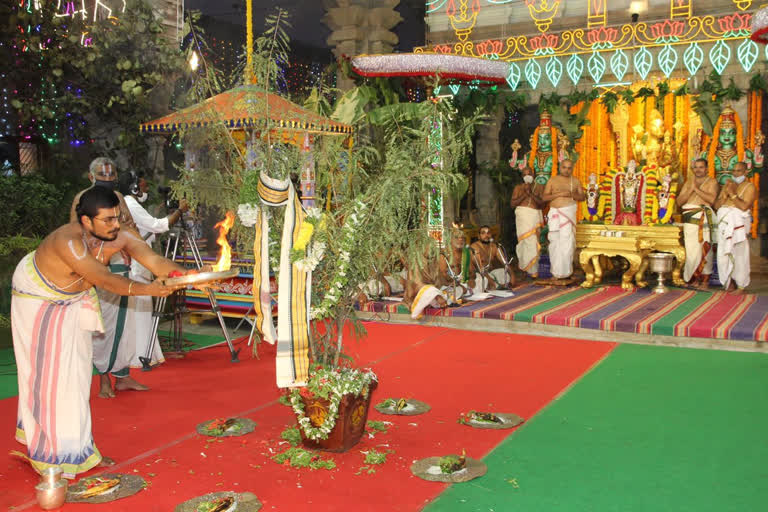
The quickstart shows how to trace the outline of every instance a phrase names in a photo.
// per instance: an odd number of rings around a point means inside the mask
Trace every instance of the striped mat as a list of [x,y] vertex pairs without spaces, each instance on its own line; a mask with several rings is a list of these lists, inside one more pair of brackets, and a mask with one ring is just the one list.
[[[511,320],[549,325],[575,327],[620,332],[740,340],[768,341],[768,296],[730,294],[720,291],[713,292],[671,288],[667,294],[655,294],[646,289],[626,291],[615,285],[589,290],[578,287],[554,287],[526,285],[515,289],[514,297],[489,299],[443,310],[427,308],[426,315]],[[368,302],[362,309],[368,312],[409,314],[408,308],[399,301]]]

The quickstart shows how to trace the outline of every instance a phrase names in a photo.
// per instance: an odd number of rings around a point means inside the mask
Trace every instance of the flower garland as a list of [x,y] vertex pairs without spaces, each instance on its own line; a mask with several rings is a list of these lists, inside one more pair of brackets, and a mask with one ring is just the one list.
[[363,211],[366,207],[364,203],[358,200],[356,200],[352,213],[345,219],[345,223],[340,236],[341,240],[339,248],[339,256],[335,274],[331,280],[328,290],[319,306],[311,309],[311,318],[314,319],[324,318],[330,315],[332,309],[343,296],[345,287],[348,282],[347,273],[349,268],[350,252],[354,247],[356,239],[356,230],[363,219]]
[[[339,411],[339,405],[344,395],[361,395],[367,399],[371,383],[377,380],[377,376],[371,369],[335,368],[326,368],[321,365],[316,365],[310,375],[306,387],[290,389],[290,401],[300,427],[308,439],[315,440],[326,439],[336,424]],[[322,424],[316,427],[306,415],[302,397],[310,398],[315,397],[329,401],[327,414]]]
[[241,224],[246,227],[253,227],[256,223],[258,219],[258,215],[260,210],[258,205],[247,203],[238,205],[237,213],[240,220]]
[[[313,271],[324,257],[326,245],[322,240],[312,240],[314,234],[316,229],[320,232],[325,232],[325,223],[326,221],[321,209],[317,208],[311,208],[306,211],[306,217],[299,230],[296,242],[294,244],[291,255],[292,262],[301,270],[308,272]],[[312,242],[311,246],[308,245],[311,240]]]

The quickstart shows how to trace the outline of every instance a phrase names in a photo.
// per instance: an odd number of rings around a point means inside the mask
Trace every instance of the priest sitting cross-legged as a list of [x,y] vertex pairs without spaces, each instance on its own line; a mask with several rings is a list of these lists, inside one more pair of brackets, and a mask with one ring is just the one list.
[[450,250],[448,254],[439,252],[436,244],[428,248],[422,262],[414,261],[408,265],[408,278],[406,284],[403,302],[411,309],[411,317],[415,319],[423,317],[423,312],[428,306],[443,308],[453,304],[458,304],[465,297],[471,294],[472,276],[468,275],[471,271],[464,247],[464,240],[462,231],[457,229],[451,233]]
[[479,229],[479,239],[471,245],[473,271],[476,276],[476,284],[474,288],[474,293],[483,293],[489,290],[494,290],[507,287],[515,284],[515,276],[499,245],[493,240],[489,226],[485,225]]

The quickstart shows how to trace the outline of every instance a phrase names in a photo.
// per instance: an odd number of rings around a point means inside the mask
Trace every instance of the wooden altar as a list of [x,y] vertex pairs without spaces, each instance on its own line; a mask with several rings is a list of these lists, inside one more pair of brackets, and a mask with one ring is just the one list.
[[600,260],[601,256],[606,257],[621,256],[629,262],[629,268],[622,274],[622,288],[629,289],[648,286],[644,275],[648,265],[648,254],[655,251],[672,253],[677,260],[672,273],[673,284],[680,286],[684,284],[681,273],[685,260],[685,250],[682,240],[682,225],[650,225],[632,226],[579,223],[576,227],[576,247],[580,250],[579,262],[587,277],[581,286],[587,289],[601,283],[603,275],[603,266]]

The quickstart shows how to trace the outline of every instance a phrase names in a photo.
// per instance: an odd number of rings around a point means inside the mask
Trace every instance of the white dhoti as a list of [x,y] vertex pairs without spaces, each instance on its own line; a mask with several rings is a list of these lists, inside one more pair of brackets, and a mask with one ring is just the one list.
[[[143,365],[138,357],[147,357],[147,353],[151,342],[152,328],[153,298],[150,296],[131,296],[128,305],[128,310],[126,318],[126,324],[134,327],[133,331],[135,352],[131,359],[130,364],[131,368],[141,368]],[[164,356],[160,346],[159,339],[155,339],[152,352],[149,359],[152,366],[164,362]],[[133,263],[139,262],[132,262],[130,277],[133,280],[143,283],[148,283],[151,281],[144,276],[135,274]],[[154,337],[157,338],[157,332]],[[126,334],[124,331],[124,339]]]
[[711,275],[713,271],[713,256],[711,248],[712,243],[710,219],[714,217],[712,210],[706,206],[690,204],[682,205],[684,242],[686,253],[686,258],[683,270],[683,278],[687,283],[696,275]]
[[727,288],[732,280],[738,288],[746,288],[750,283],[750,262],[749,235],[751,228],[751,214],[737,208],[724,206],[719,209],[717,213],[718,238],[717,259],[719,278],[724,287]]
[[447,301],[447,298],[443,291],[432,285],[423,285],[414,299],[411,305],[411,319],[417,319],[423,317],[423,312],[428,306],[439,307],[437,300],[438,297],[441,297]]
[[406,271],[402,271],[393,275],[387,275],[383,276],[389,285],[392,294],[399,294],[404,292],[404,287],[401,278],[406,280],[407,275]]
[[[131,361],[136,354],[135,345],[136,339],[134,326],[126,321],[128,311],[129,297],[118,295],[104,289],[96,288],[100,303],[104,325],[104,332],[93,335],[93,364],[100,374],[110,373],[116,377],[121,378],[129,376]],[[111,258],[109,267],[110,272],[128,278],[130,270],[121,253],[117,253]]]
[[575,229],[577,205],[575,204],[559,208],[550,208],[548,215],[548,226],[549,254],[552,277],[560,279],[571,277],[573,271],[573,259],[576,246],[575,241]]
[[89,401],[92,376],[92,355],[91,332],[103,330],[97,297],[93,288],[83,292],[69,293],[54,286],[35,267],[34,252],[22,258],[13,274],[11,312],[14,352],[17,366],[19,395],[16,439],[27,446],[28,460],[37,471],[58,465],[69,478],[95,467],[102,458],[93,441]]
[[508,285],[510,281],[509,273],[503,268],[498,268],[489,272],[489,278],[479,273],[476,274],[475,283],[475,287],[473,292],[477,294],[484,293],[489,289],[490,280],[493,280],[498,288]]
[[540,251],[539,236],[538,238],[539,229],[543,224],[543,218],[542,211],[538,209],[522,206],[518,206],[515,210],[517,241],[516,252],[520,269],[532,276],[537,276]]

